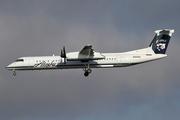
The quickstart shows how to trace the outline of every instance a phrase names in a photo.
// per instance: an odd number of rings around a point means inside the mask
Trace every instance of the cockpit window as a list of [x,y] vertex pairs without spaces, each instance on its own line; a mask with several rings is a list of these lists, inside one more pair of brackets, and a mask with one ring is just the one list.
[[14,62],[23,62],[25,60],[23,59],[18,59]]

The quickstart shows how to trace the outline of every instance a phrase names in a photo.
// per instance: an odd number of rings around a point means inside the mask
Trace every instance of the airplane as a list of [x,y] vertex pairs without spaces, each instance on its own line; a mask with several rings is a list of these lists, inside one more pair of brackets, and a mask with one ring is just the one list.
[[95,52],[91,45],[87,45],[79,52],[72,52],[66,53],[65,47],[62,48],[60,56],[46,56],[26,57],[21,57],[17,59],[17,60],[6,67],[7,70],[11,70],[13,71],[13,75],[16,76],[16,70],[40,70],[61,69],[77,69],[82,68],[84,71],[84,76],[87,76],[86,77],[92,72],[91,68],[108,68],[125,67],[133,65],[135,65],[147,62],[159,59],[164,58],[167,56],[166,51],[171,37],[175,30],[171,29],[164,29],[162,30],[156,30],[155,32],[156,34],[149,46],[149,47],[141,49],[126,52],[120,53],[105,53]]

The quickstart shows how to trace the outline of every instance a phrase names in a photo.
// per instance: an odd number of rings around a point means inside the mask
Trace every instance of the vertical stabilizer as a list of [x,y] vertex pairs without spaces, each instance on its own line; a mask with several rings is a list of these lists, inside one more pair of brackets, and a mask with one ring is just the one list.
[[165,54],[169,43],[170,39],[172,35],[173,32],[174,34],[174,30],[166,29],[162,30],[156,30],[155,32],[156,34],[154,38],[149,46],[150,47],[151,47],[155,54]]

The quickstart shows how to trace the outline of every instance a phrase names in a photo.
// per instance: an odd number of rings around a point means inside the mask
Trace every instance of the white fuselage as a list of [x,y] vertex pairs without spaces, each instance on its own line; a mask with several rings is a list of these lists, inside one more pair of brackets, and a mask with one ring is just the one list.
[[138,64],[151,61],[154,60],[163,58],[167,56],[166,54],[154,54],[154,53],[150,47],[142,49],[121,53],[100,53],[105,57],[104,59],[96,60],[90,60],[86,62],[78,61],[68,61],[64,62],[64,58],[63,58],[59,56],[46,56],[28,57],[22,57],[18,59],[21,61],[17,61],[12,63],[6,67],[6,69],[11,70],[36,70],[55,69],[70,69],[83,68],[87,68],[87,66],[90,68],[106,68],[119,67],[123,67]]
[[124,67],[138,64],[155,60],[163,58],[167,56],[166,54],[165,54],[172,34],[175,31],[172,29],[164,29],[162,30],[156,30],[155,32],[156,34],[149,46],[148,48],[140,49],[132,51],[120,53],[105,53],[95,52],[91,45],[87,45],[79,52],[71,52],[66,54],[65,45],[61,50],[61,54],[58,56],[48,56],[28,57],[23,57],[19,58],[14,62],[7,66],[6,69],[11,70],[13,70],[13,74],[15,77],[16,73],[15,70],[36,70],[57,69],[73,69],[82,68],[84,71],[84,76],[87,76],[86,77],[92,72],[91,68],[105,68],[120,67]]

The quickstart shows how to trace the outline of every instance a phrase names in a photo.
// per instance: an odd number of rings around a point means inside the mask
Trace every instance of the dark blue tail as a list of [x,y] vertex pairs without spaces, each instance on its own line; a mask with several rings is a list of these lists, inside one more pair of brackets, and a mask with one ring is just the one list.
[[166,30],[159,30],[155,31],[156,34],[153,40],[149,46],[150,47],[151,47],[155,54],[165,54],[170,40],[172,33],[174,33],[174,30],[164,29]]

